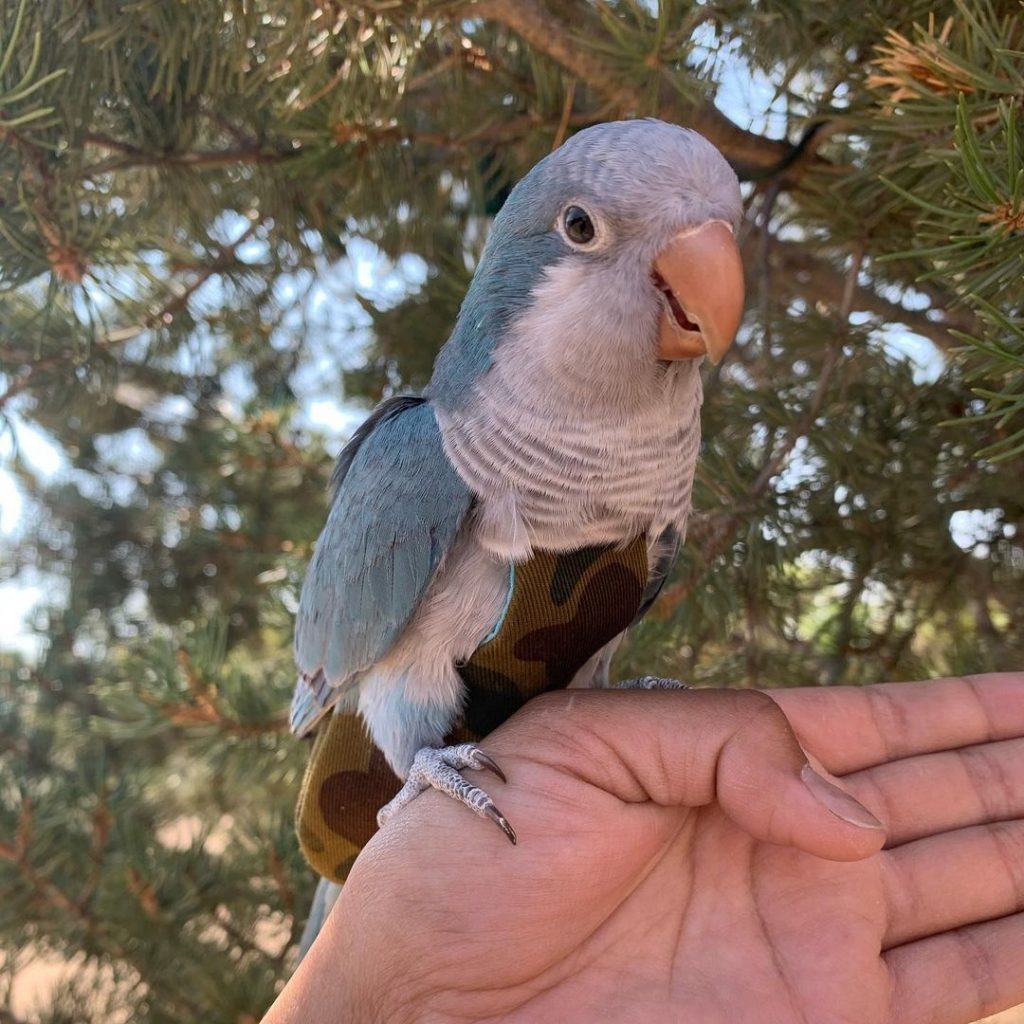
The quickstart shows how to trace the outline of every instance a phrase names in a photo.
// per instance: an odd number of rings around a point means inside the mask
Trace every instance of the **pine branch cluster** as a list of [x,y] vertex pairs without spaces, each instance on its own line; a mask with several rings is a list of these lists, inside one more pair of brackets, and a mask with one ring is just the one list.
[[9,974],[36,956],[59,955],[80,968],[38,1013],[0,986],[2,1012],[23,1020],[257,1020],[290,968],[313,881],[298,855],[289,820],[306,751],[282,727],[292,680],[289,643],[299,584],[324,514],[331,453],[375,400],[424,385],[456,313],[496,211],[519,176],[576,130],[610,118],[652,114],[700,129],[725,152],[744,182],[748,315],[736,347],[705,379],[704,443],[690,536],[663,598],[621,653],[619,673],[677,675],[703,685],[834,685],[1021,666],[1024,661],[1024,491],[1024,119],[1024,44],[1017,0],[840,4],[592,0],[364,2],[285,0],[0,0],[0,450],[8,493],[20,495],[21,519],[0,560],[0,582],[30,587],[36,605],[26,629],[36,641],[0,653],[0,940]]

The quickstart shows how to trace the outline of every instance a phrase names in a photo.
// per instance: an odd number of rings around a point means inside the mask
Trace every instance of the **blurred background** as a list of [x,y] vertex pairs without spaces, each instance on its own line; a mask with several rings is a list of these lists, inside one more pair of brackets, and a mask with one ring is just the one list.
[[377,400],[425,384],[496,213],[516,178],[579,128],[616,117],[653,114],[700,130],[725,152],[744,184],[748,314],[736,347],[706,378],[703,453],[688,544],[662,599],[618,657],[617,675],[674,674],[700,686],[843,685],[1024,666],[1024,142],[1024,36],[1018,0],[872,0],[856,6],[804,0],[481,0],[477,3],[305,0],[0,0],[0,887],[0,1023],[257,1021],[290,970],[314,882],[298,851],[290,818],[307,749],[285,732],[297,588],[324,515],[332,457]]

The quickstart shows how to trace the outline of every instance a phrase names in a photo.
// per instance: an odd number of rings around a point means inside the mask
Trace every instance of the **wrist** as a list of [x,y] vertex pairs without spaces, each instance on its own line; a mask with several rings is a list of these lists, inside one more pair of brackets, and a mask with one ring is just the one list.
[[401,934],[387,924],[394,919],[380,906],[387,901],[367,898],[358,886],[345,885],[322,933],[313,947],[320,957],[319,968],[337,979],[337,1024],[413,1024],[424,1019],[415,1009],[424,1001],[415,997],[412,990],[416,972],[408,960]]

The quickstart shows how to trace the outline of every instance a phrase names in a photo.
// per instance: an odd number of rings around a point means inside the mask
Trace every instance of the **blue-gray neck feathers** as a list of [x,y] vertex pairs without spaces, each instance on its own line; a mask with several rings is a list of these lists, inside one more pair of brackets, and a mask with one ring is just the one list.
[[[478,268],[461,309],[452,335],[439,354],[425,396],[445,406],[454,407],[467,400],[469,390],[490,368],[495,348],[507,332],[511,323],[529,306],[533,289],[540,280],[546,267],[557,259],[562,248],[561,240],[553,233],[541,236],[512,238],[504,236],[496,221],[484,258]],[[510,208],[507,202],[499,218]]]

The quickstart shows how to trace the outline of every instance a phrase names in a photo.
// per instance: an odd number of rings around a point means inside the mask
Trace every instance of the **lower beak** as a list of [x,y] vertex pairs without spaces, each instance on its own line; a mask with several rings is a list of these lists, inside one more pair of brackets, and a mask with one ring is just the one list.
[[742,319],[744,298],[744,281],[742,261],[733,231],[724,221],[714,220],[678,234],[653,261],[652,278],[656,287],[663,293],[664,307],[659,323],[658,356],[663,359],[696,358],[706,354],[717,365],[733,342]]

